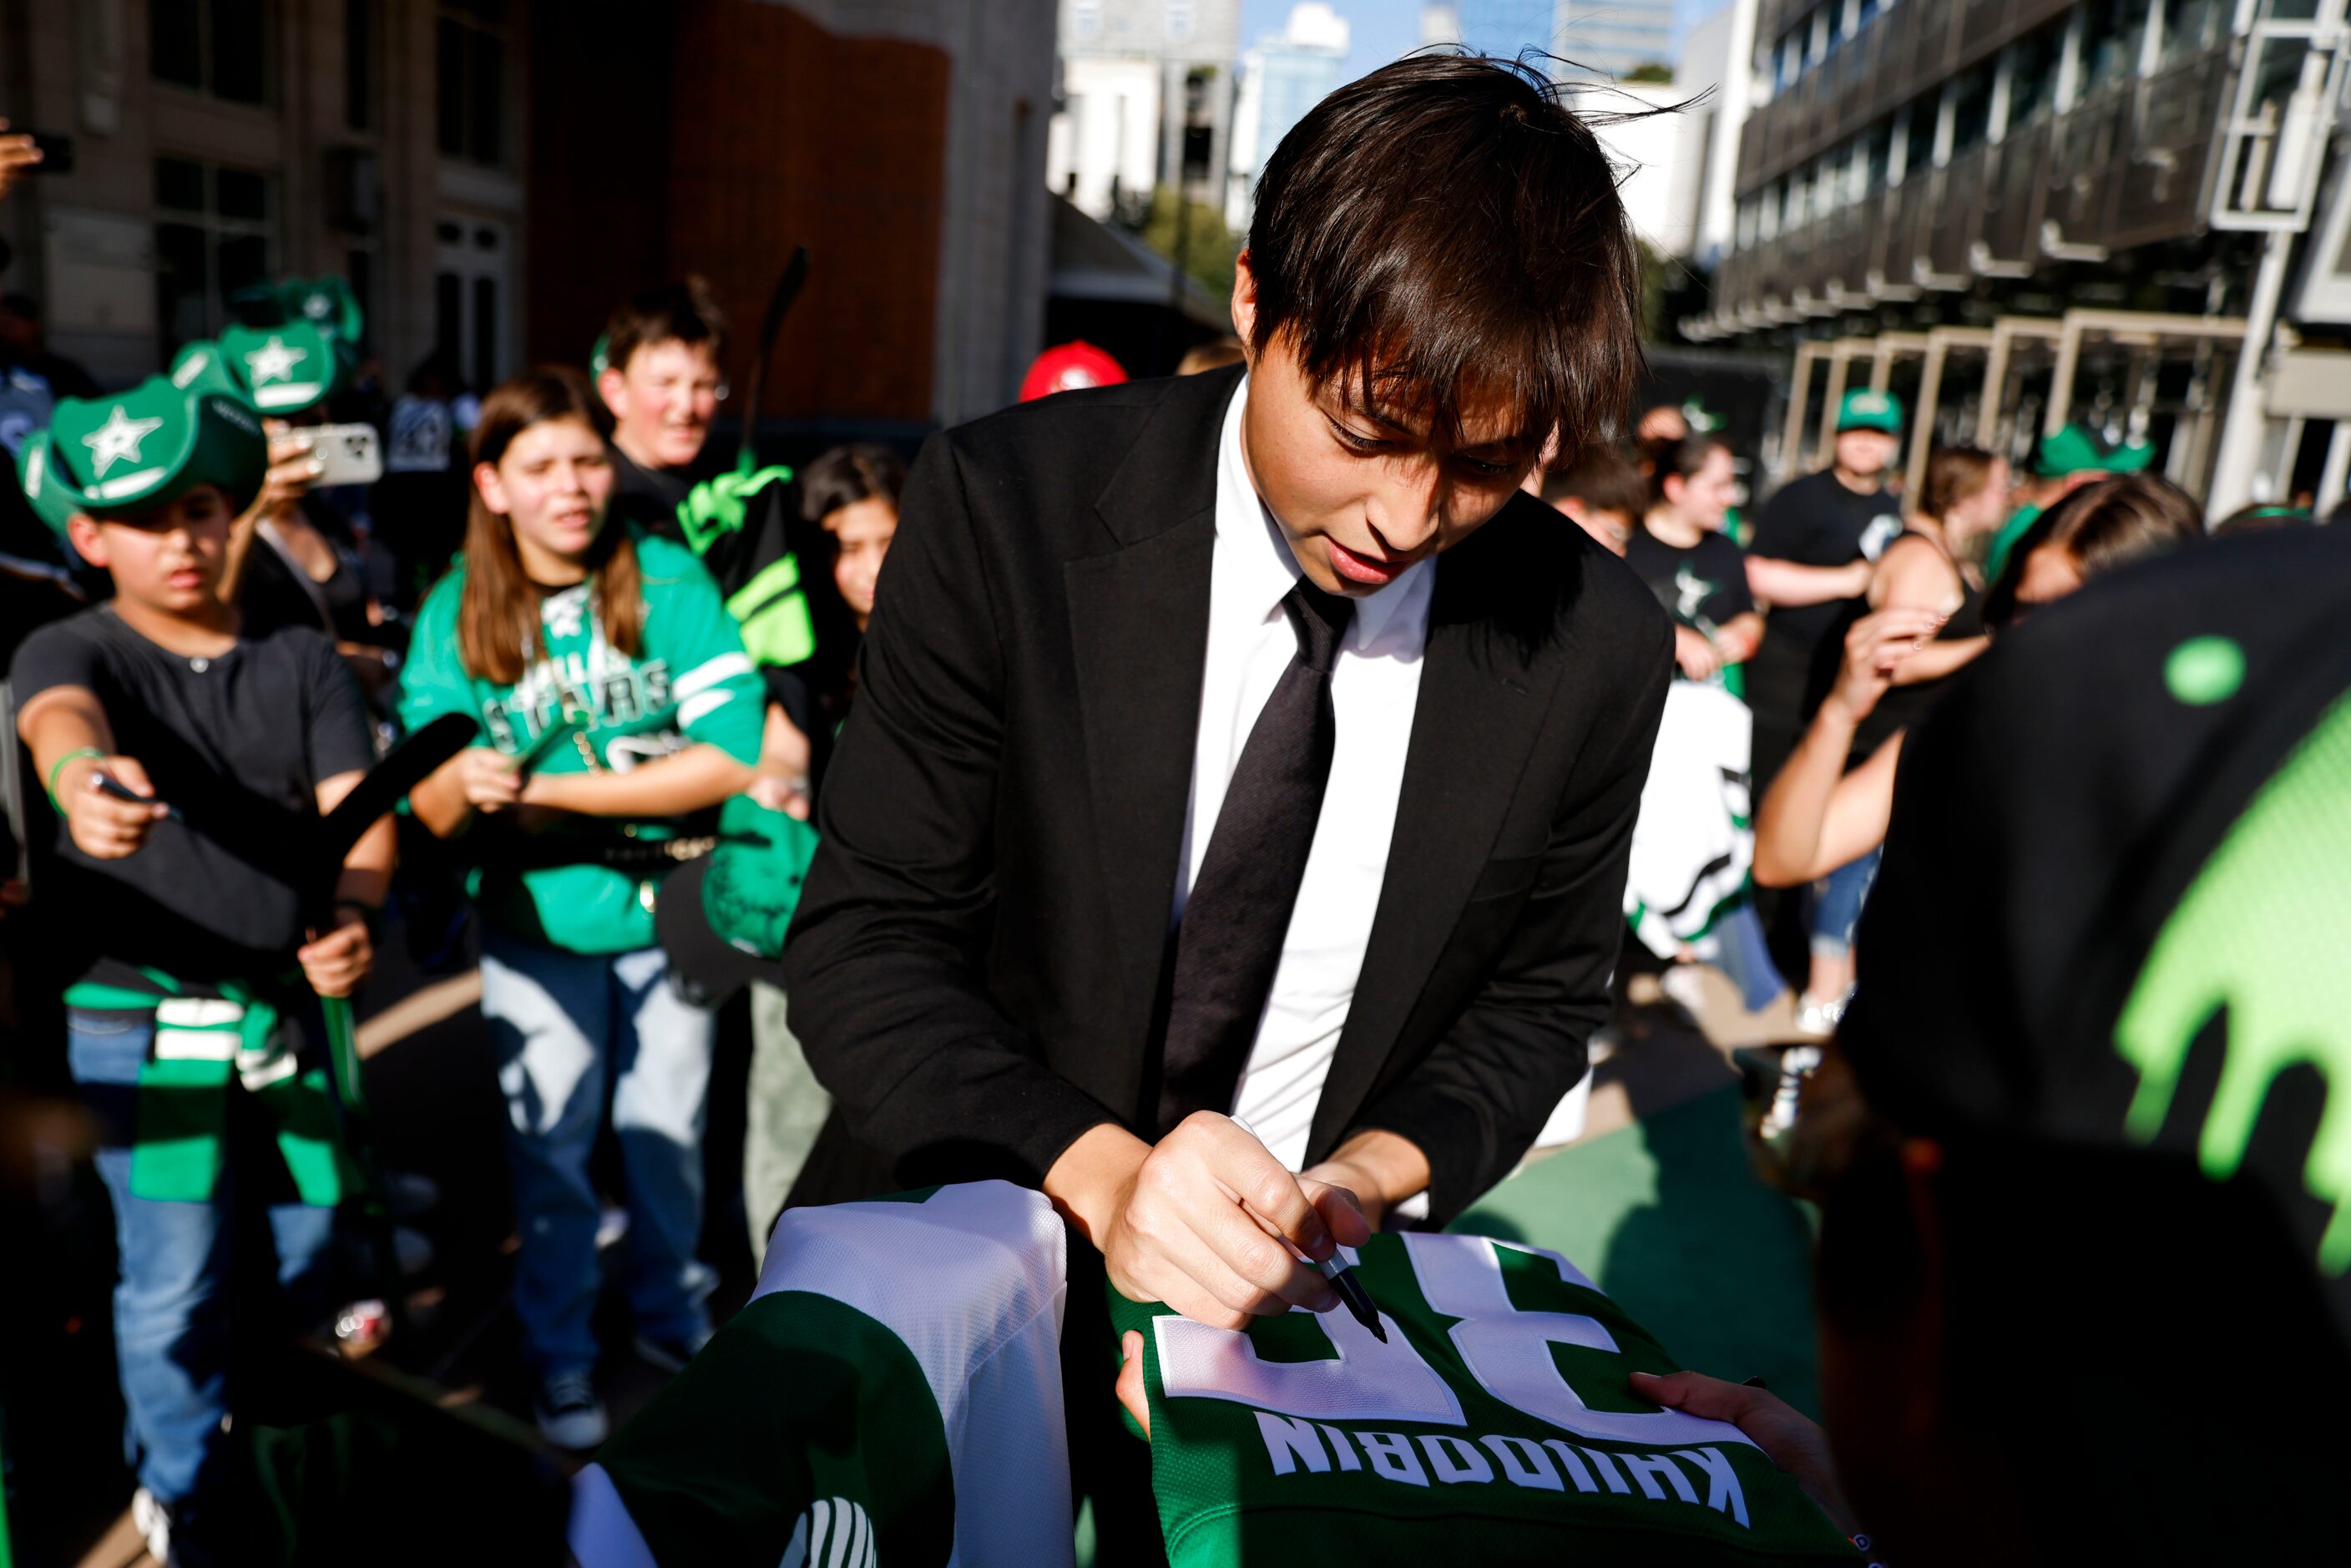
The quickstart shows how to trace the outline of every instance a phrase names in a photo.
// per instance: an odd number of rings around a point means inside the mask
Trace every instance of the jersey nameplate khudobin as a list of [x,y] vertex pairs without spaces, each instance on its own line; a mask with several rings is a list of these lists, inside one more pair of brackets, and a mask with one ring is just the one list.
[[1359,1564],[1622,1563],[1854,1563],[1855,1552],[1790,1479],[1733,1427],[1657,1407],[1631,1393],[1627,1374],[1678,1370],[1662,1348],[1568,1260],[1549,1251],[1468,1236],[1405,1234],[1374,1238],[1355,1264],[1391,1333],[1385,1345],[1345,1314],[1295,1312],[1231,1333],[1113,1298],[1119,1326],[1144,1331],[1155,1486],[1172,1563],[1178,1568],[1219,1568],[1246,1562],[1327,1560]]

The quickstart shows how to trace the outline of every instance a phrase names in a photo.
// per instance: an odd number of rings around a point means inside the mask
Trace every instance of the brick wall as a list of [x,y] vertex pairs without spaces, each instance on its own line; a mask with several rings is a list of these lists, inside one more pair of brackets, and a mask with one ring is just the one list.
[[691,270],[709,277],[737,328],[730,379],[746,389],[754,337],[773,281],[794,244],[809,243],[814,258],[808,287],[779,340],[761,413],[771,418],[926,421],[930,418],[951,62],[938,48],[900,39],[838,37],[790,8],[747,0],[684,0],[667,29],[585,25],[540,40],[534,65],[529,334],[533,353],[578,360],[613,301],[634,287]]

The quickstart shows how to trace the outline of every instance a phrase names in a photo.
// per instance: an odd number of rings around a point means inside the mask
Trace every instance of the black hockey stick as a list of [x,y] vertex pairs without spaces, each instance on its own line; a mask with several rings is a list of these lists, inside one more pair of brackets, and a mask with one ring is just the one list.
[[[316,826],[311,850],[308,912],[311,928],[322,933],[331,923],[334,889],[346,856],[360,839],[415,788],[468,745],[478,732],[474,719],[452,713],[436,718],[396,745]],[[406,1289],[364,1092],[353,1008],[348,997],[320,997],[329,1071],[340,1101],[350,1155],[361,1180],[360,1210],[378,1281],[396,1336],[407,1328]]]
[[741,434],[738,448],[738,468],[747,474],[755,466],[754,440],[771,349],[786,317],[805,285],[811,257],[808,246],[797,246],[772,290],[761,325],[746,401],[741,414]]

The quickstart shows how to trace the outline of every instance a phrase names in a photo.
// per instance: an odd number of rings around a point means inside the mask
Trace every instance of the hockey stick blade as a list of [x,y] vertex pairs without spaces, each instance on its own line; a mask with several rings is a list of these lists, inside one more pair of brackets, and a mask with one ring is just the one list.
[[413,789],[468,745],[477,734],[476,721],[462,714],[447,714],[432,721],[393,747],[318,825],[314,862],[329,874],[339,866],[361,836]]

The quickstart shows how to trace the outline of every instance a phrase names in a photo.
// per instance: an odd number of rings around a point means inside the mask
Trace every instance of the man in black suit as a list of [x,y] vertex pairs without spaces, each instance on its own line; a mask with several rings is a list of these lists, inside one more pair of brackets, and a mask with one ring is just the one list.
[[854,1197],[847,1144],[872,1156],[877,1186],[1002,1176],[1042,1187],[1092,1248],[1072,1249],[1072,1300],[1092,1250],[1117,1289],[1216,1324],[1334,1299],[1291,1249],[1321,1259],[1411,1201],[1441,1222],[1506,1176],[1584,1065],[1618,944],[1628,841],[1671,665],[1670,625],[1638,580],[1520,485],[1553,429],[1571,457],[1628,407],[1638,367],[1636,255],[1600,146],[1538,78],[1490,60],[1417,56],[1339,89],[1288,135],[1267,169],[1233,297],[1245,368],[1051,397],[934,438],[914,467],[820,814],[823,836],[784,959],[793,1026],[839,1105],[830,1169],[795,1201]]

